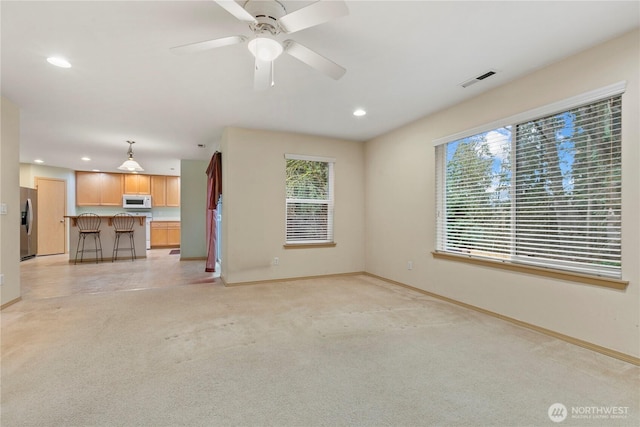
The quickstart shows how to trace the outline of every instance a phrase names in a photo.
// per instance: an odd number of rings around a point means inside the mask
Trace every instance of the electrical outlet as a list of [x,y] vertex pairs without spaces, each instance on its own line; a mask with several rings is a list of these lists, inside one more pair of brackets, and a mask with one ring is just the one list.
[[413,263],[412,261],[408,261],[407,265],[407,269],[410,270],[414,269],[413,268]]
[[274,257],[273,261],[273,265],[275,266],[279,265],[279,259],[278,257]]

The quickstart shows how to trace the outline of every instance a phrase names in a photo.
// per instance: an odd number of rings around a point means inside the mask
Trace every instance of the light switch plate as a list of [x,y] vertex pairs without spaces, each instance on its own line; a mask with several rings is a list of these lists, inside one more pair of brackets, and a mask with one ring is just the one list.
[[2,215],[6,215],[7,213],[7,204],[5,203],[0,203],[0,214]]

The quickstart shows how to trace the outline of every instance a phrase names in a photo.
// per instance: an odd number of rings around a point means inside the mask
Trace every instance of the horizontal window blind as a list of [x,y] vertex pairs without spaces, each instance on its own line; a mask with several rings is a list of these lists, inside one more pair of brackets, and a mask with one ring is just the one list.
[[621,274],[621,101],[620,95],[550,115],[502,127],[436,146],[437,224],[437,250],[448,252],[568,270],[582,273],[619,278]]
[[305,156],[287,156],[286,161],[286,243],[290,244],[303,243],[324,243],[333,242],[333,213],[334,209],[333,194],[333,162],[324,159]]
[[573,109],[561,114],[530,121],[517,126],[515,146],[516,150],[516,216],[515,227],[517,256],[535,264],[563,266],[582,272],[619,277],[621,258],[620,212],[621,204],[621,97],[614,98]]
[[445,190],[440,198],[439,206],[445,205],[439,211],[439,219],[442,229],[439,234],[441,241],[437,243],[439,249],[451,252],[496,258],[503,258],[510,254],[511,230],[511,204],[510,187],[511,173],[510,169],[511,127],[507,126],[444,145],[437,146],[438,156],[441,160],[438,184],[440,188]]

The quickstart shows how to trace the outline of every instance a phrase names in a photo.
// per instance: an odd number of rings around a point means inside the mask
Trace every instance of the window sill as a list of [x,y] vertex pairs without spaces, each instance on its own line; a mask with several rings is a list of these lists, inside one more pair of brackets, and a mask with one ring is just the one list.
[[337,246],[335,242],[331,242],[329,243],[310,243],[288,244],[284,244],[283,247],[285,249],[297,249],[316,248],[333,247]]
[[612,278],[593,276],[548,268],[529,266],[519,264],[475,258],[461,255],[457,255],[440,252],[432,252],[433,258],[467,263],[477,265],[524,273],[581,283],[620,290],[625,290],[630,282]]

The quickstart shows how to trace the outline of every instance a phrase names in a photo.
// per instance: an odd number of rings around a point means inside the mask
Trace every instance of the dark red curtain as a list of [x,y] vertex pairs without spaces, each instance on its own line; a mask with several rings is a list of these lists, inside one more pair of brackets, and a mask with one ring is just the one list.
[[215,152],[206,171],[208,179],[207,190],[206,232],[207,240],[207,249],[206,272],[215,272],[216,261],[218,257],[217,250],[217,229],[216,225],[217,213],[217,207],[219,199],[222,193],[222,179],[221,152]]

